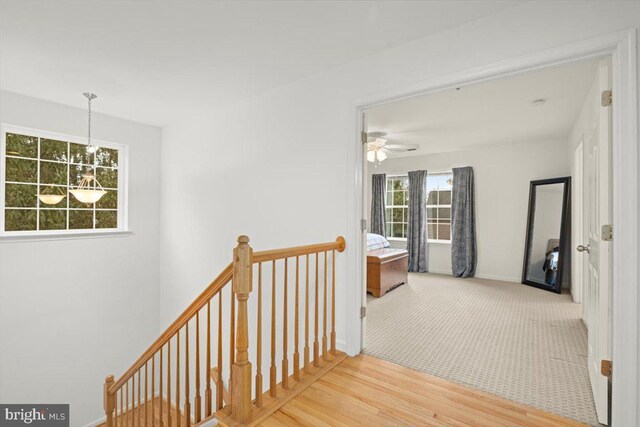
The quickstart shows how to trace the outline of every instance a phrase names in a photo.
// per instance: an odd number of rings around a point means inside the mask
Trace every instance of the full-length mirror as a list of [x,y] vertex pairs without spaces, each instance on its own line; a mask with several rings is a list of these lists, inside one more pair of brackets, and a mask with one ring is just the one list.
[[522,283],[559,293],[561,292],[563,281],[568,280],[569,268],[568,239],[570,235],[569,230],[569,215],[567,211],[569,203],[570,176],[530,182],[530,191],[526,241]]

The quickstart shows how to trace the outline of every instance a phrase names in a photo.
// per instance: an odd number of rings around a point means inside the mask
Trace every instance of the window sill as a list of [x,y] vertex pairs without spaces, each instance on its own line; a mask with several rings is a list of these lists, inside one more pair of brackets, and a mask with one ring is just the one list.
[[9,243],[17,243],[41,241],[73,240],[86,239],[107,238],[124,237],[128,237],[134,233],[132,231],[122,230],[107,230],[105,231],[83,231],[59,233],[18,234],[14,235],[8,234],[0,235],[0,244]]

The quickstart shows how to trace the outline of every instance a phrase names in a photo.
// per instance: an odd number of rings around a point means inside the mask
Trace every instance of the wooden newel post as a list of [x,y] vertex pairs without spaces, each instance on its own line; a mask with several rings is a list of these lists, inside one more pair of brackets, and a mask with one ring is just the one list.
[[248,320],[247,301],[252,289],[252,249],[249,245],[249,238],[241,235],[238,239],[238,246],[234,249],[233,268],[232,290],[237,300],[236,345],[236,355],[235,362],[232,367],[231,400],[232,417],[239,422],[247,421],[251,414],[251,387],[252,381],[251,376],[252,368],[248,358]]
[[105,411],[106,417],[106,427],[113,427],[114,423],[113,417],[116,404],[115,399],[116,398],[115,394],[110,394],[109,389],[114,383],[114,375],[110,375],[105,378],[105,381],[103,391],[104,398],[103,401],[103,406]]

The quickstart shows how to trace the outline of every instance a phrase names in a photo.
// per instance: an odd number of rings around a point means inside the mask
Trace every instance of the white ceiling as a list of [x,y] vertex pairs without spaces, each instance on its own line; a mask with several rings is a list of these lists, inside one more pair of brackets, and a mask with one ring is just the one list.
[[216,108],[322,71],[502,10],[520,1],[322,1],[295,2],[281,1],[232,1],[121,0],[115,1],[83,0],[0,0],[0,89],[84,108],[83,92],[89,90],[100,95],[94,106],[96,111],[147,123],[164,125],[179,115],[203,108]]
[[[385,137],[391,143],[419,144],[418,150],[408,153],[394,155],[394,157],[411,156],[465,150],[475,148],[549,140],[566,140],[595,77],[598,60],[591,60],[546,69],[477,84],[416,97],[379,106],[367,111],[368,132],[379,131],[388,133]],[[541,98],[547,101],[541,105],[532,105],[532,101]]]

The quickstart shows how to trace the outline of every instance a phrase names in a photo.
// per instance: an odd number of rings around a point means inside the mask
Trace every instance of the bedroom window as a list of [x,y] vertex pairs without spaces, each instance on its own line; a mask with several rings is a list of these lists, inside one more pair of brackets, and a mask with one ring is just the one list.
[[408,176],[387,176],[387,183],[386,218],[386,233],[388,238],[406,239],[408,214]]
[[428,174],[427,181],[427,188],[428,192],[427,201],[427,225],[428,241],[433,242],[451,243],[451,213],[452,191],[452,172],[447,173]]
[[[436,243],[451,243],[451,208],[452,186],[452,172],[442,173],[428,174],[427,181],[427,225],[428,241]],[[386,230],[387,238],[394,239],[406,239],[407,235],[408,216],[408,179],[407,175],[387,176],[386,211]]]
[[[2,173],[0,177],[0,194],[4,207],[0,210],[1,236],[17,236],[111,232],[126,230],[124,202],[125,182],[126,146],[97,141],[95,152],[87,150],[86,139],[54,134],[47,132],[2,125],[0,148],[2,155]],[[81,203],[68,191],[76,188],[85,173],[92,173],[107,192],[98,202],[89,204]],[[64,196],[58,203],[44,204],[37,195],[53,195]]]

